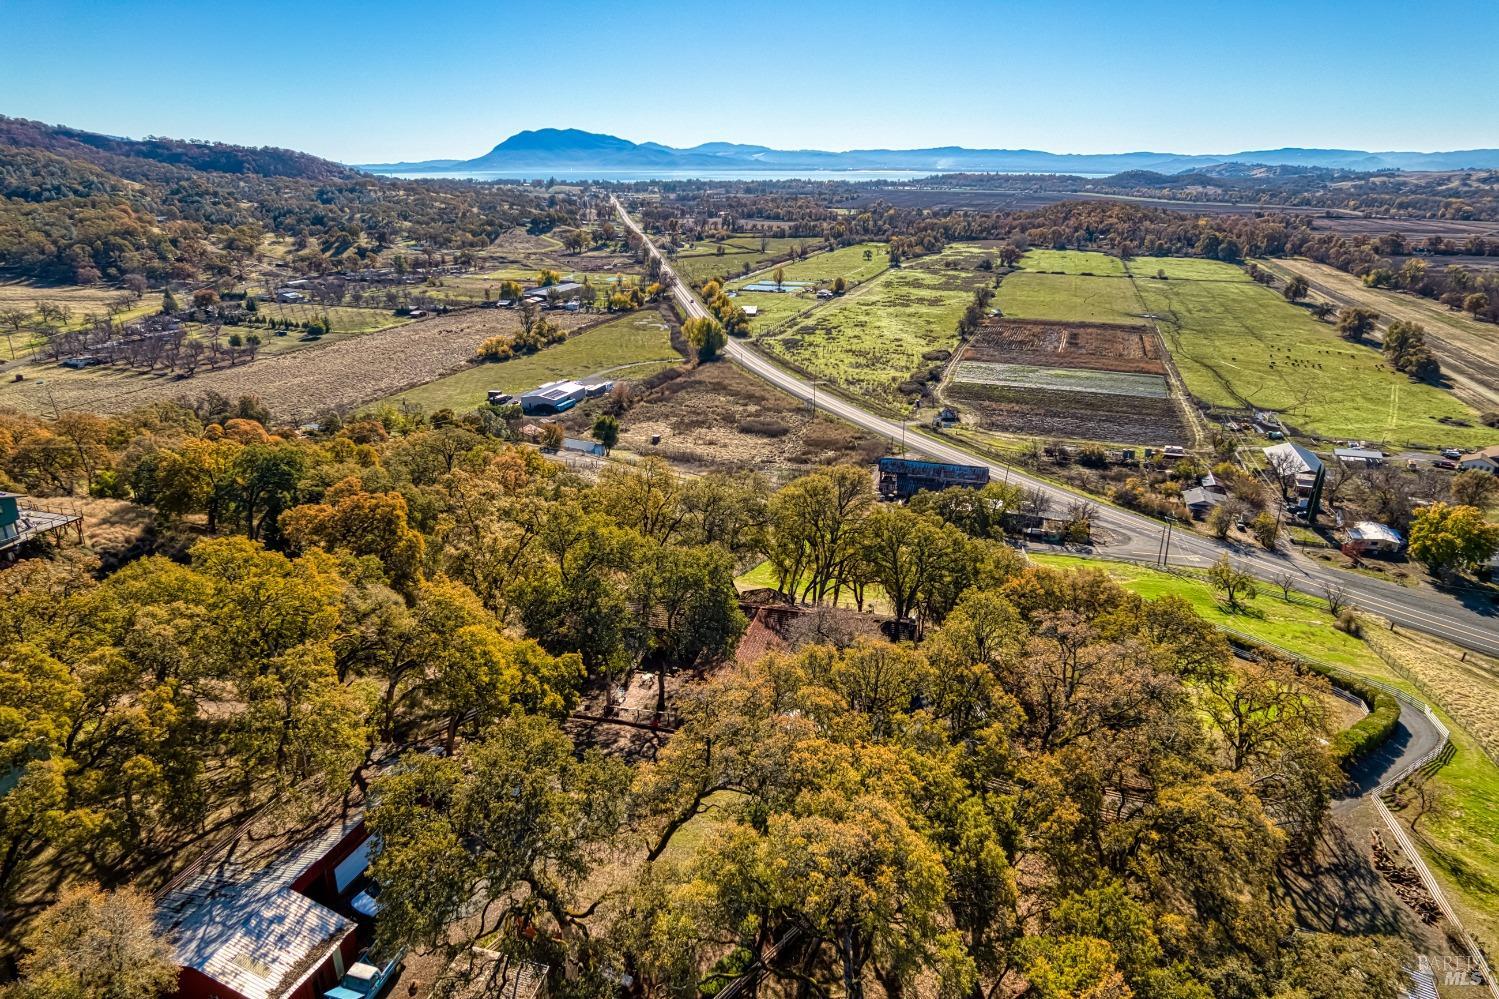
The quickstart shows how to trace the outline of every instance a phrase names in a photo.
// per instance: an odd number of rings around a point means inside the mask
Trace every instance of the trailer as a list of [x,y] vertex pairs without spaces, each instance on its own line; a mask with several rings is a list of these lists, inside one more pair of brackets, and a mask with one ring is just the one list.
[[989,483],[989,469],[985,466],[948,463],[885,456],[878,461],[879,492],[885,499],[905,499],[922,490],[940,490],[952,487],[981,488]]

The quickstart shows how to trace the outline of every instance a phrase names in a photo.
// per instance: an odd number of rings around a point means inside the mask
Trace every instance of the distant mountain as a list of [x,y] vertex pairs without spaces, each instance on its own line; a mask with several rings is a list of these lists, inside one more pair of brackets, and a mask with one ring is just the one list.
[[1137,170],[1172,175],[1228,163],[1315,167],[1345,170],[1441,170],[1499,168],[1499,148],[1446,152],[1375,152],[1334,149],[1288,148],[1221,154],[1178,154],[1140,151],[1111,154],[1061,154],[1025,149],[972,149],[956,146],[909,149],[864,149],[839,152],[812,150],[779,150],[764,146],[714,141],[683,149],[652,142],[637,143],[614,136],[573,129],[545,129],[518,132],[481,156],[465,160],[439,160],[361,166],[374,173],[470,172],[522,175],[561,171],[661,170],[676,173],[696,171],[899,170],[942,172],[998,172],[1112,174]]
[[153,163],[199,171],[308,179],[317,181],[346,180],[358,175],[348,167],[298,151],[269,147],[250,147],[211,142],[154,137],[138,140],[106,135],[24,119],[0,116],[0,148],[37,149],[75,160],[81,160],[123,176],[139,180]]

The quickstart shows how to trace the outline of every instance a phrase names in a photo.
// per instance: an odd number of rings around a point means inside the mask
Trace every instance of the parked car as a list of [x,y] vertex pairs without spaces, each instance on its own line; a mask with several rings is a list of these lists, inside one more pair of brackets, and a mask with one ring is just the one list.
[[382,962],[366,951],[354,965],[349,967],[339,985],[325,992],[324,999],[372,999],[381,995],[399,973],[400,961],[405,951],[401,951],[388,961]]
[[1454,470],[1458,467],[1455,461],[1441,459],[1443,460],[1438,460],[1433,463],[1434,467],[1441,469]]
[[349,901],[350,906],[359,914],[372,919],[378,915],[380,906],[379,902],[380,886],[375,881],[371,881]]
[[1448,448],[1441,452],[1442,457],[1449,460],[1454,461],[1460,460],[1464,454],[1456,448]]

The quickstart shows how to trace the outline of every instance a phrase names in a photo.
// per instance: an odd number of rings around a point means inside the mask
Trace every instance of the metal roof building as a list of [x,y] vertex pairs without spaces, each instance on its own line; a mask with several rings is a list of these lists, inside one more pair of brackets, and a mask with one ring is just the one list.
[[1301,474],[1315,474],[1323,470],[1324,464],[1316,454],[1303,446],[1292,442],[1286,442],[1262,449],[1268,462],[1287,462]]
[[1385,456],[1382,451],[1367,448],[1346,447],[1335,449],[1334,455],[1343,465],[1358,466],[1371,466],[1381,464],[1384,460]]
[[552,381],[521,395],[520,402],[523,412],[528,415],[548,415],[560,413],[572,408],[588,396],[588,389],[576,381]]
[[158,899],[157,922],[182,972],[177,995],[191,999],[310,999],[335,982],[358,953],[357,923],[310,896],[324,886],[342,890],[354,881],[368,864],[368,843],[361,816],[357,814],[290,843],[278,838],[264,845],[237,841],[175,887],[170,888]]
[[1404,540],[1401,534],[1388,526],[1380,523],[1368,521],[1354,523],[1348,530],[1348,544],[1357,550],[1364,552],[1399,552],[1404,546]]

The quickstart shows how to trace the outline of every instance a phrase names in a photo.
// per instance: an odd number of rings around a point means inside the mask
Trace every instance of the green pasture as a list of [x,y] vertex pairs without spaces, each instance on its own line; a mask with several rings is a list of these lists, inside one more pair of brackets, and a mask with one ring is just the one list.
[[915,372],[941,362],[923,360],[923,354],[936,348],[951,350],[957,345],[956,326],[975,289],[991,281],[988,274],[975,268],[984,253],[971,246],[953,246],[937,254],[912,260],[888,271],[829,304],[788,322],[783,328],[760,341],[764,349],[809,373],[812,377],[824,379],[857,396],[891,410],[906,407],[898,387]]

